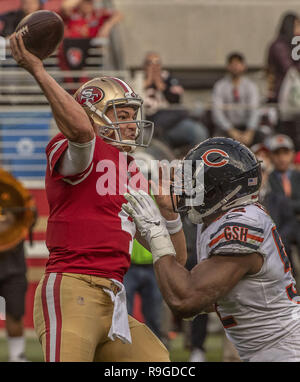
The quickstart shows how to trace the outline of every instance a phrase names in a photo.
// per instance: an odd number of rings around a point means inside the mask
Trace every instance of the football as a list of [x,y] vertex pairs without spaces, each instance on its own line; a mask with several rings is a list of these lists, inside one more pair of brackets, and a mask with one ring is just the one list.
[[17,34],[21,33],[26,48],[33,54],[43,60],[51,55],[56,49],[62,40],[64,33],[64,24],[62,19],[56,12],[45,10],[39,10],[28,15],[21,20],[15,31]]

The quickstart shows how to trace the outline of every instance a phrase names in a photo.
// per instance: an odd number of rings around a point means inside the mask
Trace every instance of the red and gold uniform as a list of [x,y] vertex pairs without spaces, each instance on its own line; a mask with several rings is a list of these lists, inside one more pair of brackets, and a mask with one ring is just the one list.
[[[71,177],[64,177],[55,171],[55,165],[68,146],[68,142],[60,133],[49,144],[46,150],[49,161],[46,176],[46,189],[50,212],[47,229],[47,237],[46,241],[50,254],[46,272],[61,272],[80,273],[116,279],[121,282],[130,264],[130,251],[135,231],[135,225],[122,213],[121,207],[126,201],[123,195],[119,195],[119,190],[126,193],[128,180],[126,168],[127,163],[125,154],[113,146],[104,142],[100,137],[96,138],[95,150],[93,160],[84,173]],[[111,194],[99,195],[99,185],[101,176],[110,170],[115,172],[115,181],[110,179],[111,185]],[[106,171],[99,171],[102,162],[111,163]],[[120,175],[119,159],[123,161]],[[127,161],[130,162],[134,159],[128,155]],[[124,187],[119,187],[119,180],[123,183]]]
[[[126,201],[122,194],[135,183],[130,180],[140,179],[134,186],[142,188],[147,187],[147,182],[136,169],[133,158],[112,145],[105,142],[100,137],[96,137],[95,149],[92,161],[85,171],[75,176],[64,177],[57,170],[57,163],[68,147],[68,142],[63,134],[58,134],[49,143],[46,150],[48,161],[45,183],[50,212],[47,229],[46,243],[50,253],[45,274],[36,291],[34,312],[35,328],[43,347],[45,361],[169,361],[168,351],[146,326],[129,316],[129,325],[132,343],[122,343],[120,337],[111,339],[108,335],[113,320],[114,304],[109,292],[117,298],[123,278],[130,264],[130,255],[132,243],[135,233],[135,223],[120,209]],[[107,177],[107,182],[102,183],[107,171],[115,166],[115,178]],[[107,195],[101,195],[104,186],[110,191]]]

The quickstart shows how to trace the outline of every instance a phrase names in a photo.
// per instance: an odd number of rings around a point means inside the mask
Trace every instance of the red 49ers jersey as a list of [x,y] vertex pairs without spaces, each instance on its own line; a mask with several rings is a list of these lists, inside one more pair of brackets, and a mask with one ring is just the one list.
[[132,244],[136,229],[132,220],[122,209],[122,204],[127,201],[123,196],[130,186],[135,189],[139,188],[148,192],[148,182],[138,170],[132,157],[120,151],[115,147],[104,142],[100,137],[96,137],[95,149],[93,159],[90,165],[84,172],[74,176],[65,177],[57,172],[56,165],[68,146],[68,142],[63,134],[58,134],[48,144],[46,151],[48,161],[45,182],[50,213],[47,228],[46,242],[50,255],[46,267],[46,272],[63,272],[87,274],[116,279],[121,282],[130,264],[130,256]]

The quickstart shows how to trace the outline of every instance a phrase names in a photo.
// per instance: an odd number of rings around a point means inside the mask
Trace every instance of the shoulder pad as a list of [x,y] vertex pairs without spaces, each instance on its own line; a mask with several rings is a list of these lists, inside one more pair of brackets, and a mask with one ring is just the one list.
[[241,208],[232,210],[222,216],[209,238],[208,249],[211,254],[220,254],[222,253],[227,254],[234,253],[238,254],[243,253],[252,253],[258,251],[260,246],[264,239],[264,231],[260,216],[257,212],[255,213],[246,208]]

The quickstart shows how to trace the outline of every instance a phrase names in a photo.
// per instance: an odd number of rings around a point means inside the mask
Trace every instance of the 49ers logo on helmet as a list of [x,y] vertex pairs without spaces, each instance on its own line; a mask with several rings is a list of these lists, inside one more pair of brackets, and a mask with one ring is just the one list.
[[[218,149],[212,149],[207,151],[201,156],[201,157],[206,165],[210,167],[221,167],[227,164],[229,160],[229,156],[225,151]],[[212,155],[214,154],[219,154],[217,155]]]
[[97,87],[92,86],[90,87],[84,88],[81,92],[77,94],[76,99],[77,102],[83,106],[85,106],[88,101],[92,104],[98,103],[100,101],[104,98],[104,94],[103,90]]

